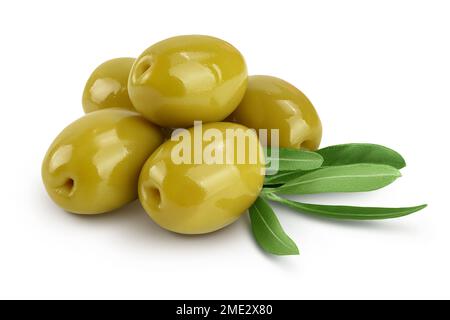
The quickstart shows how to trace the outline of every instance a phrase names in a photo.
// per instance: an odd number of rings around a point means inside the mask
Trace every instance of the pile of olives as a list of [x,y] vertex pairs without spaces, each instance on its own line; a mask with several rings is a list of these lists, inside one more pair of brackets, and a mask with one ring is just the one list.
[[[48,149],[42,164],[42,176],[45,187],[52,200],[64,210],[79,214],[98,214],[113,211],[138,198],[148,215],[159,225],[168,230],[185,234],[200,234],[214,231],[233,223],[254,203],[262,189],[264,181],[264,160],[256,163],[210,164],[203,163],[178,164],[170,157],[176,143],[170,139],[169,133],[178,128],[186,128],[192,133],[194,121],[202,121],[204,128],[212,128],[221,131],[247,128],[256,129],[250,139],[262,148],[258,140],[257,129],[275,129],[279,129],[279,147],[315,150],[320,144],[322,132],[321,122],[312,104],[302,92],[287,82],[271,76],[248,76],[244,57],[234,46],[220,39],[201,35],[187,35],[169,38],[152,45],[137,58],[118,58],[107,61],[97,67],[87,81],[83,94],[82,103],[85,115],[69,125],[58,135]],[[215,149],[224,149],[228,144],[226,138],[215,142]]]

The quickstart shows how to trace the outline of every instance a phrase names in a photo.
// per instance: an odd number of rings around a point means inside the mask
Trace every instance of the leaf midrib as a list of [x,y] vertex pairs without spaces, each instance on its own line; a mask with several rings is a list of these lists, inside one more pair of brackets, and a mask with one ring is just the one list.
[[258,214],[263,222],[264,224],[278,241],[282,243],[286,248],[291,249],[291,248],[292,247],[287,244],[275,234],[266,221],[260,211],[258,207],[256,206],[255,205],[255,209]]
[[297,183],[290,183],[286,184],[279,189],[288,187],[301,185],[306,183],[310,183],[322,180],[332,179],[339,178],[354,178],[375,177],[398,177],[398,175],[394,174],[377,174],[369,175],[371,174],[368,174],[364,175],[340,175],[325,177],[320,177],[312,179],[301,181]]
[[[271,180],[276,180],[276,179],[285,177],[286,176],[290,175],[294,173],[294,171],[286,171],[286,172],[279,174],[275,175],[277,176],[275,177]],[[272,176],[270,176],[266,179],[269,181],[271,181],[270,177]]]
[[[268,194],[266,197],[270,200],[278,202],[297,209],[304,210],[304,213],[309,214],[313,212],[317,214],[340,219],[345,219],[346,217],[359,218],[363,218],[382,219],[385,217],[396,217],[399,215],[401,216],[405,213],[411,213],[419,211],[427,206],[425,205],[421,205],[412,207],[396,208],[388,208],[378,207],[376,208],[389,210],[390,209],[402,209],[394,213],[376,213],[372,214],[350,213],[338,213],[326,211],[320,208],[320,206],[327,207],[332,207],[327,205],[317,205],[293,201],[278,196],[274,194]],[[332,206],[335,207],[357,209],[348,206]],[[319,206],[319,208],[315,207]]]
[[281,160],[283,160],[297,162],[311,162],[315,161],[316,162],[322,160],[319,158],[312,158],[306,159],[290,158],[285,158],[279,157],[276,159]]
[[[296,207],[300,209],[315,211],[318,214],[326,215],[340,218],[348,216],[356,217],[361,218],[368,218],[377,217],[381,218],[384,217],[388,217],[410,212],[412,210],[419,210],[424,207],[423,205],[419,206],[404,208],[400,208],[403,209],[393,213],[376,213],[372,214],[344,213],[343,214],[332,212],[323,211],[319,208],[311,207],[307,204],[302,203],[298,205],[294,203],[284,202],[288,205]],[[390,208],[382,208],[387,210]],[[340,207],[346,207],[345,205]]]

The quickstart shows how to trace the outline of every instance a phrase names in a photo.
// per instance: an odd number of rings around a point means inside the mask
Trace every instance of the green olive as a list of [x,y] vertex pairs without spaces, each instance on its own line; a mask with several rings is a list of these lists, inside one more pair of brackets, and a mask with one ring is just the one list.
[[130,98],[136,109],[152,122],[165,127],[190,127],[196,119],[205,122],[222,121],[237,107],[245,92],[247,84],[247,68],[243,57],[237,49],[223,40],[208,36],[198,35],[187,35],[170,38],[154,44],[142,53],[134,64],[130,74],[128,86]]
[[[199,126],[180,132],[175,133],[175,137],[162,144],[152,155],[145,164],[140,175],[138,187],[140,201],[149,216],[160,226],[171,231],[184,234],[200,234],[215,231],[228,225],[240,217],[253,204],[260,192],[263,184],[265,168],[263,158],[262,149],[255,132],[241,125],[224,122],[204,124],[202,130],[204,134],[200,134],[201,140],[196,140],[196,131]],[[240,145],[236,136],[244,133],[245,143]],[[186,153],[182,152],[179,148],[184,141],[188,147]],[[187,157],[183,163],[177,158],[179,154]],[[212,155],[212,159],[207,156]]]
[[116,58],[105,62],[96,68],[89,78],[85,86],[83,94],[82,103],[85,113],[107,108],[112,108],[116,107],[134,110],[134,108],[129,98],[127,86],[129,74],[135,59],[133,58]]
[[137,198],[137,184],[140,171],[144,163],[151,154],[163,141],[163,136],[159,129],[135,112],[123,109],[116,108],[96,111],[88,114],[69,125],[55,139],[48,150],[42,165],[42,178],[48,194],[57,205],[70,212],[82,214],[93,214],[106,212],[116,209]]
[[[316,150],[320,144],[322,133],[322,126],[318,115],[314,107],[306,96],[294,86],[283,80],[275,77],[258,75],[248,77],[248,87],[243,99],[238,107],[229,119],[236,122],[255,129],[279,129],[279,146],[287,148],[303,148],[311,150]],[[271,136],[269,131],[267,142],[271,144]]]

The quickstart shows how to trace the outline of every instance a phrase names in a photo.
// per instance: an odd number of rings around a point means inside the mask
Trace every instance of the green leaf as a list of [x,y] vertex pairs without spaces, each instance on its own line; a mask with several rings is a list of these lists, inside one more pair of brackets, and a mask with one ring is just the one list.
[[295,255],[300,254],[296,245],[283,230],[275,214],[267,201],[260,197],[254,203],[249,209],[252,231],[256,240],[263,250],[269,253],[277,255]]
[[301,176],[302,176],[310,171],[306,171],[298,170],[296,171],[283,171],[278,173],[274,175],[269,175],[265,177],[264,185],[271,185],[284,184]]
[[383,146],[375,144],[361,143],[353,143],[349,144],[344,144],[331,146],[315,151],[322,155],[324,159],[323,166],[347,165],[348,164],[365,163],[382,164],[389,165],[398,169],[404,168],[406,164],[404,159],[400,154],[393,150]]
[[284,194],[308,194],[334,192],[359,192],[375,190],[383,187],[391,183],[402,175],[396,168],[387,165],[371,164],[353,164],[355,165],[332,166],[319,169],[305,174],[277,188],[269,189],[273,192]]
[[405,216],[423,209],[427,206],[426,204],[412,207],[389,208],[383,207],[363,207],[351,206],[329,205],[308,204],[294,201],[280,197],[274,194],[263,194],[267,199],[281,203],[300,212],[323,217],[336,219],[359,220],[376,220],[397,218]]
[[[278,170],[282,171],[301,170],[310,170],[315,169],[321,167],[323,160],[322,156],[314,152],[297,149],[283,148],[278,148],[278,156],[273,155],[273,150],[270,148],[266,148],[269,161],[266,167],[270,167],[273,162],[278,160]],[[270,159],[274,157],[274,159]]]

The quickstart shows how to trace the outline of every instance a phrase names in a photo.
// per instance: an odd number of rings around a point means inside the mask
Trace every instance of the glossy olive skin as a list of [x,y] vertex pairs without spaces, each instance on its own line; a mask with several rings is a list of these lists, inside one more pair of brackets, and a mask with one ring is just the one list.
[[247,68],[243,57],[239,51],[227,42],[213,37],[200,35],[185,35],[167,39],[153,45],[144,51],[137,59],[130,74],[128,88],[131,101],[137,110],[153,123],[166,127],[190,127],[196,119],[205,122],[222,121],[237,107],[245,92],[247,84]]
[[116,107],[134,110],[134,108],[129,98],[127,86],[130,72],[135,59],[133,58],[116,58],[103,63],[94,70],[87,81],[83,92],[82,103],[85,113],[107,108],[114,108]]
[[[171,231],[184,234],[201,234],[210,232],[223,228],[238,219],[255,201],[261,190],[264,178],[264,164],[261,146],[254,131],[250,131],[248,147],[253,143],[254,148],[247,147],[242,149],[246,159],[240,164],[234,161],[228,164],[210,163],[204,162],[199,164],[189,163],[176,163],[171,156],[178,141],[168,140],[155,151],[143,167],[139,180],[139,198],[144,208],[151,218],[160,226]],[[236,124],[223,122],[204,124],[203,131],[213,128],[224,134],[226,129],[230,129],[232,133],[239,129],[247,129],[246,127]],[[234,148],[234,155],[237,155],[237,144],[230,145],[230,138],[226,138],[216,140],[215,150],[221,149]],[[209,144],[202,140],[200,154]],[[252,162],[249,157],[250,152],[255,152],[256,160]],[[194,130],[192,127],[188,132],[192,135]],[[192,155],[195,153],[192,139]]]
[[[294,86],[283,80],[275,77],[258,75],[256,76],[250,76],[248,80],[248,88],[243,99],[238,107],[229,119],[236,122],[255,129],[279,129],[279,146],[287,148],[302,148],[311,150],[315,150],[319,147],[322,135],[322,126],[318,115],[313,105],[303,93]],[[267,142],[271,144],[270,134],[269,132]]]
[[58,135],[49,148],[42,164],[42,178],[46,189],[49,195],[56,204],[67,211],[80,214],[95,214],[114,210],[137,198],[137,184],[140,171],[144,163],[151,154],[164,140],[159,128],[152,124],[135,112],[117,108],[97,111],[88,114],[69,125]]

